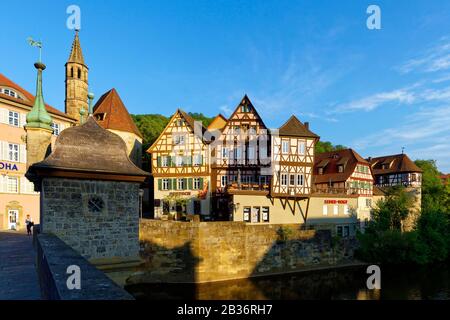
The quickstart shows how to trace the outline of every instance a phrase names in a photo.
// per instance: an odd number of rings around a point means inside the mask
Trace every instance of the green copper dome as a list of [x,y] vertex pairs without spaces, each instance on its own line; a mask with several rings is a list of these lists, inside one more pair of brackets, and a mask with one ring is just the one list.
[[52,119],[46,109],[42,91],[42,72],[47,67],[42,63],[37,61],[34,65],[38,71],[37,77],[36,94],[33,109],[26,115],[26,128],[40,128],[47,129],[52,131],[51,122],[52,124]]

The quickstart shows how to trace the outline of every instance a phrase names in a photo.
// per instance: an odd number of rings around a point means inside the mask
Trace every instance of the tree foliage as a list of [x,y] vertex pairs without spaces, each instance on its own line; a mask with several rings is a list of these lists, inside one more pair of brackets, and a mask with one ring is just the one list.
[[342,145],[333,145],[331,142],[327,141],[318,141],[315,146],[315,153],[317,154],[334,151],[338,151],[341,150],[346,149],[346,147]]
[[428,160],[419,160],[415,163],[423,169],[422,188],[422,205],[421,212],[414,230],[402,233],[400,221],[406,217],[410,205],[408,193],[401,186],[390,190],[385,198],[377,203],[377,207],[372,212],[372,219],[364,232],[358,235],[360,247],[357,253],[358,257],[365,261],[392,264],[404,264],[408,263],[423,264],[445,261],[450,258],[450,208],[448,204],[450,189],[448,185],[444,186],[439,178],[439,172],[434,161]]

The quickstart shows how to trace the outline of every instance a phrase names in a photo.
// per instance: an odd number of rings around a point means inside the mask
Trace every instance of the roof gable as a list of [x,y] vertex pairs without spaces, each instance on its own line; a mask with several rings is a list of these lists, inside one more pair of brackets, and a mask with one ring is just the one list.
[[[335,151],[323,153],[315,155],[314,174],[315,183],[344,182],[353,174],[357,165],[362,164],[369,166],[369,162],[362,158],[357,152],[352,149],[345,149],[343,150]],[[339,172],[339,166],[343,166],[343,172]],[[323,174],[319,174],[319,168],[323,169]]]
[[289,119],[288,121],[287,121],[279,128],[278,133],[281,136],[288,136],[307,137],[318,138],[319,136],[309,130],[309,126],[302,123],[296,116],[292,115]]
[[396,155],[391,155],[379,157],[369,158],[371,166],[375,174],[384,174],[405,172],[423,172],[406,154],[398,154]]
[[106,129],[116,130],[133,133],[142,138],[143,137],[130,115],[116,90],[114,88],[102,95],[100,99],[97,102],[94,107],[93,114],[100,126]]

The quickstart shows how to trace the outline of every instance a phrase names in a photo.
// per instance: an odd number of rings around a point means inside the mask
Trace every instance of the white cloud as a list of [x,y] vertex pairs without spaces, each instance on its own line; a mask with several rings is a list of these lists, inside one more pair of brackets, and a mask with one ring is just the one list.
[[397,67],[395,69],[401,73],[406,74],[412,72],[426,72],[430,73],[450,69],[450,42],[447,37],[441,39],[438,44],[433,46],[417,57],[409,60]]
[[338,104],[332,112],[333,113],[345,112],[358,111],[371,111],[385,104],[392,103],[405,104],[409,104],[413,103],[416,99],[415,93],[408,88],[404,88],[406,89],[401,89],[374,94],[364,98],[352,101],[348,103]]

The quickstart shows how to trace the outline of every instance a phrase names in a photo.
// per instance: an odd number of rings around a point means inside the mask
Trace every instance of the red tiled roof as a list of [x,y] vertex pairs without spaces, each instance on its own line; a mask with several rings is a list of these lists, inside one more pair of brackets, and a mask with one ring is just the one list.
[[289,120],[280,127],[278,132],[280,136],[287,136],[304,137],[308,137],[319,138],[319,136],[309,130],[309,125],[305,124],[302,123],[298,118],[293,115],[292,115]]
[[[0,87],[7,87],[16,90],[18,93],[23,95],[26,99],[26,100],[15,98],[5,94],[0,93],[0,97],[12,101],[19,103],[24,104],[31,107],[33,106],[35,97],[29,92],[11,80],[1,73],[0,74]],[[46,103],[46,110],[52,114],[60,116],[72,121],[77,120],[51,106]]]
[[[102,95],[95,105],[93,110],[93,114],[99,124],[101,126],[106,129],[116,130],[133,133],[142,138],[144,138],[134,122],[122,101],[116,90],[114,88]],[[102,113],[105,115],[102,121],[95,117],[95,116]]]
[[[355,151],[351,149],[345,149],[343,150],[335,151],[318,154],[315,155],[314,174],[314,183],[344,182],[349,178],[356,168],[357,164],[364,164],[369,165],[369,163],[364,159]],[[341,173],[338,172],[338,165],[344,164],[344,171]],[[323,174],[318,175],[319,167],[323,167]]]
[[[423,172],[406,154],[396,154],[398,155],[393,155],[371,158],[367,160],[369,160],[374,174],[376,175],[393,173],[402,172]],[[384,170],[382,164],[389,164],[390,167]]]

